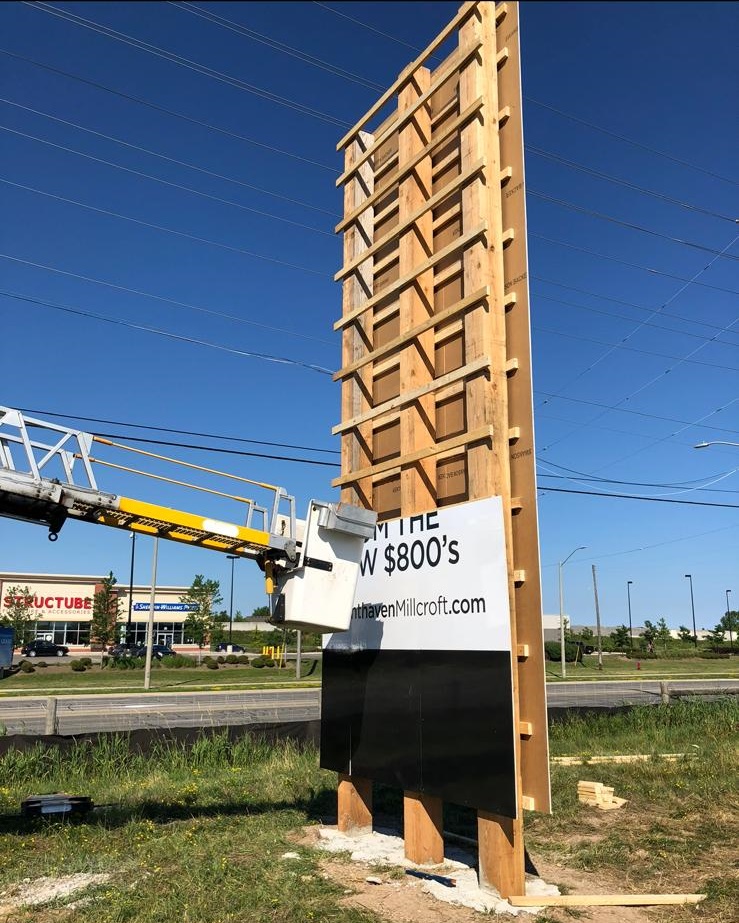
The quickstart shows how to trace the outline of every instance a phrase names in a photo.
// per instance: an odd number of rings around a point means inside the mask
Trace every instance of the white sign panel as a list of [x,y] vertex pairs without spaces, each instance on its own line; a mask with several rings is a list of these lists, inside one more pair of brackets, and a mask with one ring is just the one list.
[[325,647],[334,650],[462,650],[511,651],[508,581],[502,502],[498,496],[378,524],[374,538],[365,543],[350,629],[325,636]]

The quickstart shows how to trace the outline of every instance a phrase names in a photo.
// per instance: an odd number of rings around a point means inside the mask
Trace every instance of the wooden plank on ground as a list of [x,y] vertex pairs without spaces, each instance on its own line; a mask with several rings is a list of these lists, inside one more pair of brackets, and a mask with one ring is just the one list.
[[651,906],[696,904],[705,899],[707,894],[637,894],[615,895],[600,894],[590,895],[570,895],[541,895],[511,896],[507,899],[511,905],[521,907],[543,907],[547,906],[558,907],[598,906]]

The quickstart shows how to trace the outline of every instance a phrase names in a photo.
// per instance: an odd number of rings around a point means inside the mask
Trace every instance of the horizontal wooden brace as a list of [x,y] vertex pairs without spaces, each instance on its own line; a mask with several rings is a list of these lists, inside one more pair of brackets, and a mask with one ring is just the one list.
[[519,585],[519,586],[524,584],[526,579],[526,570],[521,569],[513,571],[514,584]]
[[604,894],[584,895],[569,894],[565,895],[541,895],[511,896],[506,899],[512,906],[525,907],[552,906],[570,907],[581,906],[647,906],[691,904],[699,902],[706,898],[707,894],[634,894],[612,895]]
[[506,311],[510,310],[517,302],[517,297],[516,293],[512,291],[506,294],[504,298],[504,307]]
[[509,51],[507,47],[504,47],[498,54],[496,58],[496,64],[498,68],[502,67],[507,61],[509,56]]
[[419,163],[432,154],[434,150],[448,141],[453,135],[482,109],[484,102],[484,98],[480,97],[471,104],[455,119],[433,138],[406,163],[402,167],[396,175],[376,188],[371,195],[361,202],[359,206],[342,219],[335,227],[335,232],[340,233],[360,216],[368,208],[391,192],[395,186],[412,173]]
[[525,795],[521,797],[521,808],[524,810],[532,811],[536,810],[535,804],[535,800],[533,797]]
[[502,245],[504,248],[510,245],[513,241],[515,237],[515,231],[512,227],[503,232],[502,239]]
[[431,197],[418,209],[400,224],[370,246],[357,258],[353,260],[341,269],[334,277],[334,281],[341,280],[362,265],[369,258],[407,230],[422,216],[428,211],[438,206],[448,197],[455,193],[470,179],[482,170],[485,165],[484,160],[480,160],[467,170],[454,179],[454,181]]
[[511,110],[510,106],[505,106],[499,111],[498,116],[498,126],[501,127],[507,122],[511,114]]
[[499,25],[508,13],[508,4],[504,2],[497,5],[495,9],[495,17],[496,25]]
[[332,481],[332,487],[341,487],[368,477],[375,478],[390,471],[398,471],[424,459],[487,440],[493,440],[493,427],[489,425],[415,451],[400,457],[389,459],[385,461],[342,476]]
[[508,433],[508,438],[509,444],[515,442],[520,438],[521,432],[520,427],[510,427]]
[[522,498],[518,497],[512,497],[510,501],[510,506],[512,514],[516,514],[523,509],[523,502]]
[[373,143],[352,166],[352,167],[336,180],[336,187],[340,186],[345,181],[343,177],[354,174],[394,133],[399,131],[412,120],[418,110],[428,103],[433,94],[437,92],[453,75],[466,65],[471,58],[475,56],[483,42],[479,39],[464,51],[454,57],[436,77],[432,85],[406,110],[380,133],[376,135]]
[[384,357],[426,331],[437,326],[458,315],[467,309],[489,297],[490,288],[486,286],[439,313],[431,315],[423,321],[377,349],[361,357],[335,373],[333,377],[335,381],[348,377],[366,364]]
[[530,649],[528,644],[517,644],[517,659],[527,659],[530,655]]
[[519,734],[522,736],[528,737],[532,736],[533,732],[533,726],[532,722],[526,721],[519,721]]
[[483,356],[471,363],[454,370],[416,389],[398,395],[355,417],[341,423],[332,428],[332,435],[343,435],[355,427],[396,410],[419,399],[429,393],[440,390],[461,380],[472,377],[490,368],[490,357]]
[[462,250],[486,232],[486,227],[482,225],[469,233],[458,238],[417,266],[413,270],[392,283],[385,289],[372,297],[334,323],[333,327],[336,331],[347,326],[358,318],[369,309],[399,293],[410,285],[421,275],[454,253]]
[[410,73],[418,69],[451,34],[462,25],[476,8],[479,0],[474,1],[465,3],[456,16],[432,41],[386,91],[368,111],[345,135],[337,144],[337,151],[342,150],[349,142],[384,106],[407,80]]
[[516,358],[512,358],[507,361],[505,369],[507,377],[511,377],[518,371],[519,367],[519,360]]
[[505,185],[512,178],[513,172],[513,167],[509,166],[500,171],[500,179],[501,185]]

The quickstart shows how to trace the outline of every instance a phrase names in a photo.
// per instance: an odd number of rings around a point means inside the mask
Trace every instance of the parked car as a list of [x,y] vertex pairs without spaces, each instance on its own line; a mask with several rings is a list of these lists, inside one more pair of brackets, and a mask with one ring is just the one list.
[[41,639],[36,639],[21,646],[21,655],[31,658],[45,656],[66,656],[69,652],[68,647]]
[[[166,645],[153,644],[152,649],[152,658],[160,660],[168,656],[174,656],[177,654],[173,649]],[[146,645],[140,645],[135,648],[131,655],[132,656],[144,658],[146,657]]]
[[227,642],[221,642],[216,645],[215,652],[224,652],[241,653],[245,652],[245,648],[243,646],[236,644],[231,644]]

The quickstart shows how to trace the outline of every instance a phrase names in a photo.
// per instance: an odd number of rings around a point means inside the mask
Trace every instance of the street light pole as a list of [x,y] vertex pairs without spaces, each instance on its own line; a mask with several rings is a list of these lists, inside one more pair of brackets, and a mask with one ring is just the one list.
[[129,588],[128,609],[126,632],[126,636],[125,640],[127,645],[131,643],[132,627],[132,600],[133,590],[134,570],[136,533],[131,531],[131,549],[130,572]]
[[234,575],[234,564],[238,556],[234,555],[227,555],[227,559],[231,561],[230,599],[229,614],[229,632],[228,641],[230,645],[232,642],[233,618],[233,597]]
[[690,585],[691,605],[692,615],[693,635],[694,645],[697,650],[698,643],[696,629],[695,617],[694,598],[693,590],[692,575],[686,573],[685,577],[689,580]]
[[628,615],[629,623],[629,650],[632,651],[633,649],[633,641],[632,618],[631,608],[630,591],[630,587],[634,582],[628,579],[627,584]]
[[561,665],[561,673],[562,679],[566,679],[565,629],[564,622],[564,603],[563,576],[562,572],[564,566],[571,557],[579,550],[583,550],[588,546],[580,546],[575,549],[558,565],[559,585],[559,605],[560,627]]
[[726,592],[727,620],[727,630],[729,631],[730,643],[730,653],[733,654],[733,633],[731,625],[731,613],[729,601],[729,594],[733,591],[727,588]]

